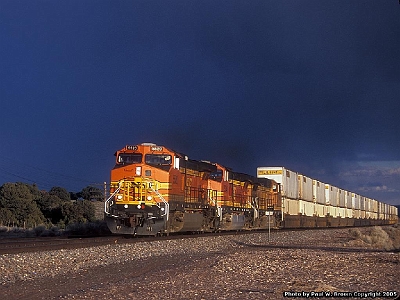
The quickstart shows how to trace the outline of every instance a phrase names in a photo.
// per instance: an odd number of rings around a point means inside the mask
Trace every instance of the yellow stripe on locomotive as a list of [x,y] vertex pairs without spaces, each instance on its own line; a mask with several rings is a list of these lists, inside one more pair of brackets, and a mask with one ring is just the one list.
[[157,181],[141,177],[136,177],[131,179],[125,179],[118,181],[111,182],[111,190],[116,192],[114,196],[115,205],[116,204],[139,205],[152,206],[162,202],[161,196],[166,198],[167,194],[162,194],[157,191],[159,190],[168,189],[169,183],[161,183]]

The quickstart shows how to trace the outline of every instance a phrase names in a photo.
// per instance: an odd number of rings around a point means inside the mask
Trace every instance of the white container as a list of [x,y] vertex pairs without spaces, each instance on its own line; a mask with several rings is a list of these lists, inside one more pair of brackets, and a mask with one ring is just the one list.
[[328,204],[335,207],[338,205],[338,188],[334,186],[327,184],[325,184],[325,194],[326,204]]
[[352,193],[352,204],[355,209],[358,210],[360,209],[360,199],[358,194]]
[[353,218],[353,213],[354,215],[353,209],[349,208],[346,208],[346,217],[349,218]]
[[284,209],[284,213],[291,215],[299,215],[299,213],[301,213],[299,200],[286,199]]
[[385,203],[380,203],[380,213],[381,217],[383,220],[386,219],[385,210]]
[[372,199],[366,197],[365,200],[365,211],[367,212],[371,212],[372,207],[371,203]]
[[375,207],[376,200],[372,199],[370,199],[369,206],[369,210],[370,212],[374,212],[374,213],[376,212]]
[[346,191],[342,190],[343,189],[338,188],[338,206],[344,208],[346,207],[346,201],[345,197]]
[[384,203],[383,202],[384,217],[385,220],[388,220],[389,218],[388,204]]
[[372,201],[372,208],[373,206],[372,211],[375,213],[379,212],[378,211],[378,201],[374,199]]
[[338,209],[338,213],[337,217],[345,218],[346,216],[346,209],[342,207],[339,207]]
[[327,205],[326,207],[327,211],[329,214],[331,216],[335,218],[338,217],[338,208],[335,206]]
[[325,204],[326,203],[325,196],[325,184],[317,180],[313,180],[313,198],[314,202],[321,204]]
[[282,196],[286,198],[293,199],[298,199],[298,177],[296,172],[288,170],[283,167],[257,167],[257,178],[266,178],[274,180],[281,185]]
[[319,217],[322,217],[326,215],[326,209],[325,205],[317,203],[315,205],[315,215]]
[[365,198],[364,196],[360,196],[360,209],[363,211],[365,211]]
[[303,215],[308,216],[313,216],[315,212],[315,204],[311,202],[307,201],[299,200],[300,213]]
[[299,195],[299,199],[311,202],[313,202],[313,180],[310,178],[306,176],[299,174],[298,177],[298,185]]
[[398,216],[398,208],[394,206],[390,206],[391,208],[391,215],[394,217]]
[[345,197],[346,207],[350,209],[353,208],[352,203],[352,199],[351,192],[347,191],[345,191]]

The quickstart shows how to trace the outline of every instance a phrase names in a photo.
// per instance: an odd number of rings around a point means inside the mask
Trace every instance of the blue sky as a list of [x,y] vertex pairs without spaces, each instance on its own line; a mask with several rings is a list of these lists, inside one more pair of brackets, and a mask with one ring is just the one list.
[[255,175],[257,166],[283,166],[328,183],[392,204],[400,204],[400,55],[400,7],[397,1],[119,1],[29,1],[1,0],[0,9],[0,184],[10,181],[35,182],[44,189],[62,185],[71,191],[78,191],[89,184],[109,181],[109,172],[114,164],[114,152],[127,144],[154,142],[187,154],[190,158],[214,161],[231,167],[237,171]]

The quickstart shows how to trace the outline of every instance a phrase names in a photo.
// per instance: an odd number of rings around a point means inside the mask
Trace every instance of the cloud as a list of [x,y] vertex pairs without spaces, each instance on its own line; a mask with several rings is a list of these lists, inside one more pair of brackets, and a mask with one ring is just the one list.
[[386,171],[387,175],[400,175],[400,168],[396,168],[394,169],[390,169]]
[[373,191],[382,192],[388,192],[392,193],[399,192],[399,190],[398,189],[390,188],[385,185],[377,185],[375,186],[364,186],[359,188],[358,190],[361,192],[369,192]]
[[355,169],[347,169],[342,171],[339,175],[344,177],[363,176],[371,177],[376,176],[400,176],[400,167],[396,168],[382,167],[375,166],[375,167],[370,166],[372,167],[359,167]]
[[336,176],[340,178],[344,188],[349,188],[351,191],[367,197],[376,199],[383,202],[395,204],[400,198],[400,161],[360,161],[352,163],[340,165],[340,171]]

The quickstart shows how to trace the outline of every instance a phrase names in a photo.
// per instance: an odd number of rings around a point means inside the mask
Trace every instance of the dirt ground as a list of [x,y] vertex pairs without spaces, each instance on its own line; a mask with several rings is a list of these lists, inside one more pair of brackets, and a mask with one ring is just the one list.
[[315,241],[303,241],[295,244],[282,242],[278,243],[239,241],[227,251],[217,251],[209,252],[199,249],[198,253],[159,256],[117,264],[96,267],[51,277],[43,277],[25,281],[18,281],[1,285],[0,290],[3,299],[295,299],[308,298],[319,299],[337,297],[344,299],[395,299],[400,290],[400,253],[366,247],[354,246],[343,238],[343,231],[338,231],[338,235],[328,239],[322,238]]

